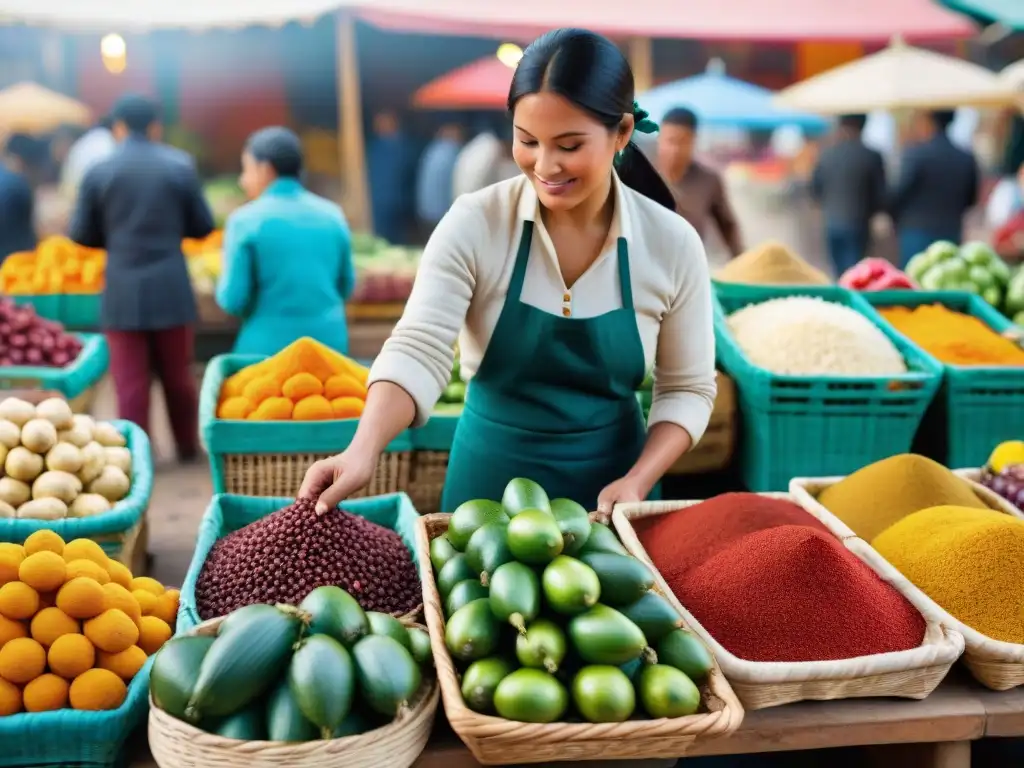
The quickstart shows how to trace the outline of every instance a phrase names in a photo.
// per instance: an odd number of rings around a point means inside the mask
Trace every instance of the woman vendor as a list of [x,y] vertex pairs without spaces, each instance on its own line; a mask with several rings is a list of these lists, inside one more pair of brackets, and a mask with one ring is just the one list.
[[300,181],[303,164],[301,141],[292,131],[282,127],[269,127],[256,132],[248,139],[242,157],[240,185],[251,201],[230,215],[225,232],[223,273],[216,292],[217,302],[225,312],[243,319],[234,350],[238,353],[272,355],[299,338],[309,336],[344,354],[349,346],[344,303],[356,286],[349,228],[339,206],[306,190]]
[[[459,198],[431,236],[404,314],[372,367],[367,403],[354,438],[344,453],[315,463],[307,472],[300,495],[319,498],[318,509],[330,508],[369,481],[381,451],[403,429],[426,422],[452,370],[454,342],[459,335],[463,375],[472,378],[452,447],[441,508],[448,511],[473,498],[499,499],[513,477],[533,478],[553,497],[569,497],[588,508],[609,511],[613,503],[644,500],[673,462],[699,440],[710,419],[715,393],[711,291],[704,249],[694,229],[674,212],[674,197],[630,139],[635,130],[649,132],[655,128],[635,103],[633,74],[618,47],[602,36],[576,29],[561,29],[543,35],[527,48],[514,76],[508,100],[514,131],[513,153],[522,175]],[[647,430],[634,393],[653,364],[656,382]]]

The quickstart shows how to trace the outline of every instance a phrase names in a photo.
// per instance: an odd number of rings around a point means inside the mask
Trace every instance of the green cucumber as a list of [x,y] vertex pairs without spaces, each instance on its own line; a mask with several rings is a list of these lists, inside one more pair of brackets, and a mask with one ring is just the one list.
[[268,604],[258,603],[240,608],[234,611],[224,618],[218,627],[218,637],[223,636],[233,631],[235,627],[247,624],[250,620],[257,620],[262,617],[273,616],[275,611],[279,611],[277,606]]
[[154,702],[157,707],[173,717],[185,720],[185,713],[196,683],[203,660],[215,641],[213,636],[178,636],[167,642],[157,653],[152,664],[150,676],[150,691]]
[[476,579],[468,579],[460,582],[452,588],[445,602],[445,610],[446,616],[450,616],[464,605],[477,599],[489,597],[489,590]]
[[219,723],[215,730],[216,735],[229,739],[250,742],[267,740],[267,736],[265,724],[265,708],[262,702],[258,701],[231,715]]
[[408,707],[419,688],[422,681],[422,674],[419,666],[406,648],[390,637],[371,635],[360,640],[351,650],[362,700],[377,713],[393,717],[402,709]]
[[601,597],[601,584],[598,576],[591,567],[577,559],[561,555],[553,560],[544,570],[542,576],[543,593],[547,605],[558,614],[573,615],[583,612],[596,604]]
[[268,740],[294,743],[318,740],[320,733],[316,726],[304,716],[295,699],[287,680],[281,682],[269,697],[266,713],[266,731]]
[[573,500],[565,498],[551,499],[551,512],[557,523],[562,534],[564,543],[563,554],[574,555],[582,549],[590,535],[590,523],[588,511]]
[[694,634],[683,629],[676,629],[662,638],[656,647],[659,663],[673,667],[683,672],[694,682],[700,682],[707,678],[713,669],[714,663],[711,652],[701,640]]
[[370,632],[370,625],[365,613],[359,604],[349,593],[337,586],[321,586],[311,591],[298,607],[310,616],[308,634],[323,634],[333,637],[348,647]]
[[[355,672],[352,656],[340,642],[326,635],[314,635],[303,640],[295,651],[288,669],[288,684],[302,714],[320,730],[321,738],[328,739],[334,730],[340,725],[351,709],[355,685]],[[368,638],[364,637],[356,646]]]
[[688,676],[676,668],[660,664],[644,665],[640,673],[637,690],[644,708],[652,718],[672,718],[688,716],[698,711],[700,704],[700,692]]
[[427,632],[417,627],[408,627],[407,630],[410,642],[410,648],[413,658],[421,666],[433,666],[433,661],[432,650],[430,638]]
[[508,546],[516,560],[531,565],[545,565],[561,553],[564,543],[558,524],[550,513],[536,509],[525,509],[515,516],[508,525],[507,538]]
[[513,559],[507,543],[507,523],[495,523],[484,524],[472,534],[466,547],[465,554],[468,563],[472,569],[480,575],[480,583],[488,587],[490,577],[497,568]]
[[629,555],[622,555],[603,552],[582,553],[580,560],[590,566],[598,576],[601,588],[601,601],[605,604],[614,606],[629,605],[643,597],[654,585],[654,577],[649,568],[636,558]]
[[370,611],[366,613],[370,626],[370,634],[391,637],[411,651],[412,645],[406,627],[396,618],[388,614]]
[[499,656],[494,656],[475,661],[467,668],[462,678],[461,692],[464,700],[469,708],[476,712],[484,714],[490,714],[494,712],[494,695],[498,685],[503,679],[513,672],[514,668],[506,658]]
[[572,683],[572,696],[577,710],[588,722],[597,723],[624,722],[633,714],[636,702],[634,686],[627,675],[619,668],[611,666],[592,665],[584,668],[577,673]]
[[614,554],[627,555],[629,554],[616,535],[609,527],[600,523],[594,522],[590,524],[590,533],[580,552],[582,554],[597,552],[606,552]]
[[465,502],[456,509],[449,519],[447,536],[452,546],[460,552],[464,552],[470,538],[477,529],[489,523],[508,523],[509,517],[502,509],[501,505],[494,501],[479,499]]
[[460,553],[451,558],[444,566],[437,575],[436,584],[442,599],[447,598],[454,586],[460,582],[469,579],[477,579],[478,575],[471,567],[465,555]]
[[489,599],[479,599],[465,605],[449,617],[445,629],[445,644],[451,654],[460,661],[473,661],[491,655],[498,646],[501,634],[500,625],[492,613]]
[[450,558],[459,553],[453,546],[445,533],[430,540],[429,551],[429,556],[435,572],[440,571]]
[[567,644],[565,634],[557,624],[545,619],[538,619],[530,624],[525,631],[516,638],[516,658],[525,667],[543,669],[552,674],[557,672],[567,652]]
[[683,622],[677,611],[664,597],[653,591],[649,591],[631,604],[619,607],[618,610],[640,628],[649,644],[655,645],[670,633],[683,626]]
[[231,630],[217,638],[203,660],[195,686],[185,711],[186,719],[192,722],[234,714],[262,695],[278,678],[287,666],[292,650],[300,635],[303,623],[297,610],[280,608],[242,623],[235,623]]
[[548,495],[538,483],[525,478],[514,478],[507,485],[503,494],[501,506],[509,517],[515,517],[523,511],[529,509],[535,509],[551,514],[551,505]]
[[494,697],[494,703],[497,713],[505,719],[533,723],[550,723],[561,719],[568,706],[568,695],[565,688],[555,677],[541,670],[527,668],[514,671],[499,682]]
[[599,604],[580,615],[573,617],[569,623],[569,634],[574,647],[581,658],[590,664],[621,666],[644,654],[649,656],[652,652],[647,648],[647,642],[641,630],[621,613],[603,604]]
[[540,583],[536,574],[530,567],[518,562],[510,562],[501,566],[494,572],[491,582],[489,601],[491,611],[498,620],[510,624],[521,633],[525,631],[525,623],[534,620],[540,611]]

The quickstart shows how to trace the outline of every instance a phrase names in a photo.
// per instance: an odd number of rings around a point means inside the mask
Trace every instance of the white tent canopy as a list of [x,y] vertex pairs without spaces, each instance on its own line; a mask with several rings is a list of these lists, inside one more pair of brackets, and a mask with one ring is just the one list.
[[997,74],[970,62],[918,48],[908,46],[896,39],[887,49],[832,69],[782,90],[776,96],[777,103],[787,108],[825,114],[864,113],[875,111],[910,108],[929,109],[948,109],[960,106],[993,107],[1013,103],[1012,92]]

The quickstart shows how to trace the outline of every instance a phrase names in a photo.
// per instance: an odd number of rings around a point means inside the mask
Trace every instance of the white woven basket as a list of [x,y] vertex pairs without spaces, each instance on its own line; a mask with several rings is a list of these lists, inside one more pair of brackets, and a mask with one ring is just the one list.
[[[612,517],[613,525],[629,551],[651,567],[659,587],[688,624],[710,647],[728,680],[746,709],[753,710],[805,700],[826,700],[861,697],[895,697],[923,699],[935,689],[964,650],[964,638],[956,631],[944,626],[922,611],[926,621],[926,631],[921,645],[915,649],[840,660],[797,662],[755,662],[739,658],[725,649],[678,600],[653,564],[635,532],[630,520],[669,513],[701,503],[695,500],[629,503],[616,505]],[[852,553],[863,561],[885,581],[892,583],[891,579],[845,542]],[[766,497],[794,501],[788,493],[761,493]]]

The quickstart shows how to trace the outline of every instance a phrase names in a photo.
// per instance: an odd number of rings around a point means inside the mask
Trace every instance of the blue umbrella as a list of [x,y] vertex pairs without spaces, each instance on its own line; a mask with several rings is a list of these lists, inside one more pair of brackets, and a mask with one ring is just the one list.
[[787,125],[794,125],[812,133],[824,132],[828,127],[828,121],[819,116],[780,109],[772,105],[773,91],[727,76],[720,60],[713,60],[705,73],[656,87],[638,97],[639,104],[651,114],[651,118],[659,122],[669,110],[678,107],[687,107],[696,113],[702,125],[759,130],[771,130]]

